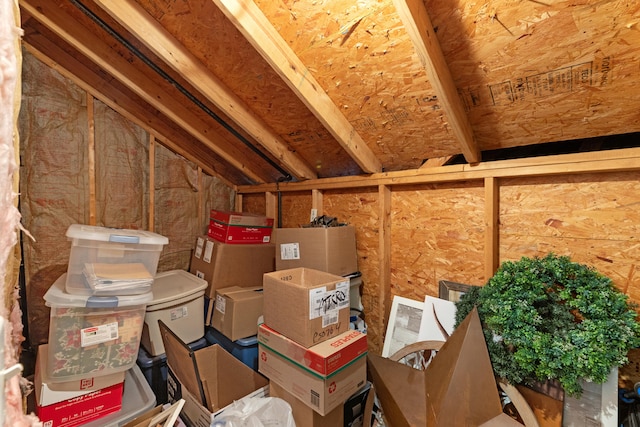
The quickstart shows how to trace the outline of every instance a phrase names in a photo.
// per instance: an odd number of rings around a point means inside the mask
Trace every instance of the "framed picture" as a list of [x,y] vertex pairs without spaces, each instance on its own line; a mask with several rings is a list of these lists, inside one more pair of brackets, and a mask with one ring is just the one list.
[[382,356],[387,358],[407,345],[417,342],[422,320],[422,316],[424,308],[424,302],[418,301],[403,297],[395,296],[394,295],[382,351]]
[[461,296],[465,293],[469,291],[474,285],[465,284],[444,280],[439,280],[439,298],[449,301],[455,302],[459,301]]

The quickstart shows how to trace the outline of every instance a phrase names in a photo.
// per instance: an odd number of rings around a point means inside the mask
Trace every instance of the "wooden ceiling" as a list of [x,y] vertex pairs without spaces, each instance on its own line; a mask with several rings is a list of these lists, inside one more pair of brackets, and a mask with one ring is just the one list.
[[484,161],[489,151],[640,132],[640,2],[607,0],[449,0],[19,0],[27,50],[68,76],[105,103],[145,127],[163,144],[235,186],[408,170],[443,164],[454,157],[472,164]]

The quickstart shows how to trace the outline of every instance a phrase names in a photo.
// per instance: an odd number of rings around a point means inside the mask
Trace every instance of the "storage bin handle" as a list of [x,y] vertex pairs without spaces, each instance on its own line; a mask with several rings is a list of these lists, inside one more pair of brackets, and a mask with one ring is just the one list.
[[100,296],[98,297],[94,296],[90,296],[87,300],[85,307],[90,308],[102,308],[117,307],[119,301],[117,296]]
[[109,237],[109,242],[122,243],[138,244],[140,240],[139,236],[135,236],[119,235],[111,234]]

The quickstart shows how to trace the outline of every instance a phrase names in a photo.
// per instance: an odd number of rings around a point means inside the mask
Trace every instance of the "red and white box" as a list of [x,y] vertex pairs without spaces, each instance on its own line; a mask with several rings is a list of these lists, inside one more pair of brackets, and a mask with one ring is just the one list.
[[91,377],[65,382],[52,383],[48,381],[46,368],[48,345],[39,345],[35,371],[34,380],[36,404],[36,413],[45,427],[72,427],[81,425],[121,410],[124,385],[125,372],[119,372],[103,376]]
[[224,243],[235,244],[247,244],[270,243],[275,219],[264,216],[241,212],[234,212],[214,210],[212,209],[210,213],[210,220],[208,230],[208,236]]
[[258,342],[266,347],[305,368],[313,371],[323,376],[328,376],[367,352],[368,347],[366,334],[356,330],[349,330],[309,348],[303,346],[270,328],[265,324],[260,324],[258,332]]

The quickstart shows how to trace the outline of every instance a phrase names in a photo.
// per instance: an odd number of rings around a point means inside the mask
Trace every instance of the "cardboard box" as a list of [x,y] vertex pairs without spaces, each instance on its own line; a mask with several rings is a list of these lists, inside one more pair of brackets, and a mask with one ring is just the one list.
[[276,248],[276,270],[304,267],[323,271],[341,276],[348,275],[358,271],[355,230],[353,226],[335,227],[282,228],[274,229],[274,241]]
[[231,244],[261,244],[270,243],[274,220],[263,216],[247,213],[211,210],[208,231],[209,236],[221,242]]
[[306,405],[300,400],[281,386],[274,382],[270,382],[270,397],[276,397],[285,400],[291,407],[292,413],[296,426],[313,427],[330,427],[343,426],[344,412],[344,408],[341,404],[327,414],[323,416],[318,413]]
[[367,335],[355,330],[349,330],[309,348],[303,346],[270,328],[265,324],[261,324],[258,331],[258,342],[262,345],[283,356],[293,361],[305,369],[309,369],[321,375],[326,376],[335,372],[367,352]]
[[125,371],[110,374],[101,376],[88,376],[84,378],[67,382],[50,382],[47,372],[46,365],[48,361],[48,344],[43,344],[38,347],[34,377],[34,383],[36,402],[38,406],[44,407],[76,398],[85,394],[101,390],[124,382],[125,376]]
[[217,290],[212,322],[212,326],[232,341],[256,335],[258,330],[258,319],[263,315],[263,287],[257,287],[243,288],[235,286]]
[[206,297],[215,299],[217,289],[234,286],[247,287],[262,286],[264,273],[271,272],[275,270],[275,246],[271,244],[255,244],[233,245],[219,242],[208,236],[199,236],[196,240],[196,245],[192,256],[189,272],[207,281],[208,286],[205,292]]
[[326,415],[339,406],[343,406],[347,399],[365,385],[367,380],[366,361],[366,354],[362,355],[328,376],[323,376],[305,368],[294,361],[274,352],[267,347],[259,344],[259,372],[267,376],[272,383],[276,383],[295,396],[312,409],[322,415]]
[[194,350],[176,336],[163,322],[159,321],[160,328],[167,357],[168,373],[168,393],[171,401],[181,398],[185,398],[185,405],[183,409],[183,415],[192,425],[197,426],[209,427],[217,413],[231,403],[248,395],[264,395],[266,390],[260,390],[268,386],[268,380],[244,364],[218,345],[214,345]]
[[321,271],[305,268],[296,268],[268,273],[263,275],[264,293],[264,323],[274,330],[306,347],[310,347],[347,331],[349,327],[350,306],[349,301],[350,288],[349,279]]

